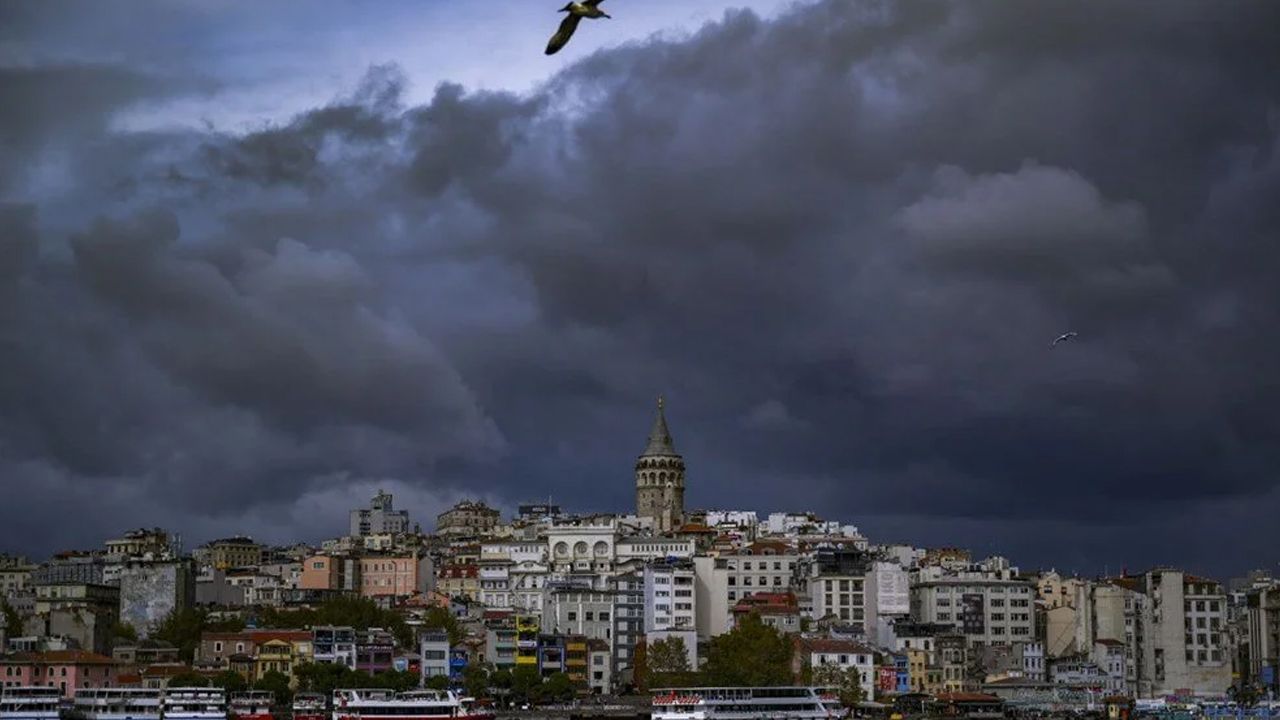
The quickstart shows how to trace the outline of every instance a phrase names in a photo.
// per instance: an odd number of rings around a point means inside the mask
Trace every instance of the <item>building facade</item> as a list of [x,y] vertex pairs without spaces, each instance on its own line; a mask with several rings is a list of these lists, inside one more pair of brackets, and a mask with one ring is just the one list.
[[692,562],[679,563],[655,563],[646,567],[643,572],[645,591],[645,633],[649,634],[657,631],[678,630],[693,630],[696,626],[696,599],[695,594],[696,576]]
[[207,563],[216,569],[225,570],[256,566],[262,562],[263,552],[263,547],[247,537],[232,537],[212,541],[205,546]]
[[438,515],[436,533],[441,536],[449,538],[460,537],[477,537],[487,534],[497,526],[500,520],[500,512],[479,501],[468,501],[458,502],[450,509]]
[[380,490],[370,503],[369,507],[350,511],[349,520],[349,536],[354,537],[362,537],[372,535],[408,533],[410,525],[408,511],[394,509],[393,496]]
[[120,622],[127,624],[136,630],[139,637],[146,638],[170,613],[195,607],[196,598],[196,567],[192,558],[179,558],[172,560],[129,560],[121,567],[119,573],[120,604],[119,613]]
[[1032,583],[1018,577],[1012,569],[950,572],[935,566],[920,569],[917,581],[911,588],[912,616],[922,622],[950,624],[969,638],[969,644],[976,648],[1032,641],[1035,637],[1035,590]]
[[758,592],[774,593],[788,591],[793,587],[794,577],[800,558],[798,554],[781,544],[756,543],[733,554],[714,556],[699,556],[694,559],[695,575],[695,610],[696,626],[699,638],[704,640],[732,629],[733,609],[743,598]]

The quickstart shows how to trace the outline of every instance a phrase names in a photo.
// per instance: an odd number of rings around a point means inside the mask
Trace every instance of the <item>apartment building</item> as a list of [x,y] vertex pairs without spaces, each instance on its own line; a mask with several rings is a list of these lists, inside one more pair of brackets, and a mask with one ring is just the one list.
[[973,648],[1032,641],[1035,636],[1035,589],[1032,583],[1017,576],[1016,569],[983,570],[974,566],[962,571],[949,571],[939,566],[920,568],[911,590],[912,615],[921,622],[950,624],[967,637]]
[[703,640],[729,631],[732,626],[732,610],[741,599],[756,592],[784,592],[794,588],[796,567],[800,560],[799,554],[785,544],[757,542],[733,554],[695,558],[695,623],[699,639]]

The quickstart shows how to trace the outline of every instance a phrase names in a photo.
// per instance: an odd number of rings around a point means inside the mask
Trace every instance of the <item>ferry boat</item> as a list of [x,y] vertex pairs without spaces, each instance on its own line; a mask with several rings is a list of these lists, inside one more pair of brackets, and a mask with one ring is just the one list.
[[229,706],[229,720],[273,720],[272,709],[275,703],[274,693],[267,691],[249,691],[233,693],[230,697]]
[[62,699],[60,690],[52,687],[20,686],[18,687],[0,687],[0,720],[58,720]]
[[652,703],[652,720],[776,720],[783,717],[789,720],[827,720],[843,717],[845,710],[834,693],[824,687],[709,687],[703,688],[656,689]]
[[77,691],[72,703],[69,716],[72,720],[160,720],[162,693],[159,689],[135,688],[84,688]]
[[474,698],[460,696],[451,691],[417,690],[397,694],[388,689],[341,689],[333,691],[333,720],[462,720],[493,720],[495,714],[479,705]]
[[163,720],[227,720],[227,706],[225,690],[218,688],[177,688],[165,691],[162,703],[162,712]]
[[292,706],[292,714],[293,720],[329,720],[326,710],[326,704],[324,696],[320,693],[304,692],[295,694]]

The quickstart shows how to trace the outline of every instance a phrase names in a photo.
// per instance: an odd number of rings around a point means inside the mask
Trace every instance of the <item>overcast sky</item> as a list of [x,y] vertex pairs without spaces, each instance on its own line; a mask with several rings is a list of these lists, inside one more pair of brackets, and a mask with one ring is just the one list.
[[[872,540],[967,546],[1023,565],[1092,573],[1170,564],[1225,578],[1280,559],[1280,46],[1277,2],[1058,2],[608,0],[613,19],[586,22],[559,56],[541,53],[558,20],[557,3],[531,0],[42,2],[0,3],[0,549],[34,554],[93,545],[132,526],[164,525],[192,544],[234,531],[277,542],[341,534],[346,512],[383,486],[427,528],[451,501],[477,495],[503,508],[547,496],[571,510],[630,510],[635,500],[631,473],[660,392],[688,471],[687,504],[700,508],[816,511],[858,525]],[[1050,340],[1069,329],[1080,336],[1051,350]]]

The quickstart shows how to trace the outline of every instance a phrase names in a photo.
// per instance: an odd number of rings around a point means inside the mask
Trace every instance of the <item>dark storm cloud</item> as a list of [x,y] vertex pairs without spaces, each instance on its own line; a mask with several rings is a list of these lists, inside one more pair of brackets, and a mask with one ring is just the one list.
[[[129,182],[130,194],[108,206],[99,189],[72,187],[35,203],[100,208],[74,226],[68,252],[33,253],[31,209],[0,215],[24,239],[0,246],[0,284],[6,275],[19,300],[0,326],[9,345],[0,392],[10,478],[58,477],[67,489],[107,487],[122,506],[173,508],[196,528],[235,529],[234,513],[282,513],[278,535],[337,532],[297,520],[300,502],[350,502],[333,494],[353,477],[387,477],[430,493],[426,506],[472,490],[506,503],[549,494],[570,507],[623,508],[654,393],[667,392],[673,430],[690,466],[690,501],[700,505],[816,509],[860,524],[877,539],[970,544],[1029,563],[1072,563],[1086,570],[1161,561],[1226,572],[1271,560],[1262,549],[1233,552],[1181,529],[1234,518],[1242,545],[1273,546],[1280,450],[1279,389],[1269,369],[1280,367],[1279,212],[1280,52],[1270,31],[1280,20],[1272,3],[853,3],[828,1],[768,22],[736,12],[681,42],[653,40],[594,55],[525,97],[441,85],[427,105],[404,107],[402,76],[377,67],[359,89],[283,124],[246,133],[106,134],[110,147],[76,156],[83,176]],[[1069,328],[1081,336],[1050,351],[1048,341]],[[31,102],[56,108],[56,92]]]

